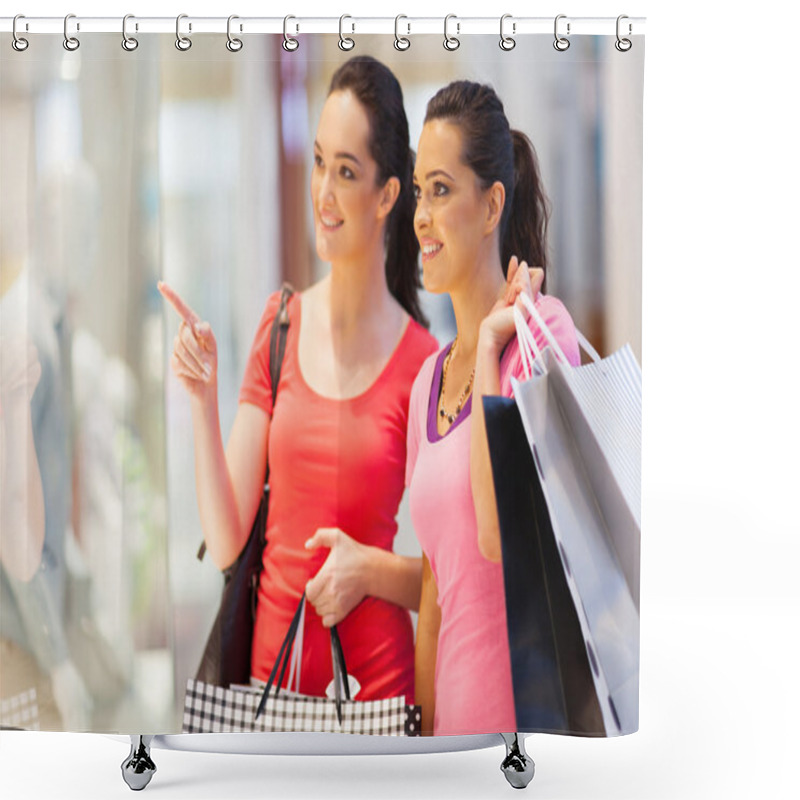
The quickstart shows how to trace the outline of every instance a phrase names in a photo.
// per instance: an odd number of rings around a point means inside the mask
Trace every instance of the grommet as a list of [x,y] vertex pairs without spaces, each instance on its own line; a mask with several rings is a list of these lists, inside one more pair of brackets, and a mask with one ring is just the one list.
[[133,14],[128,14],[123,17],[122,28],[122,40],[121,45],[124,50],[131,52],[137,49],[139,44],[138,40],[134,37],[129,36],[127,32],[127,21],[134,18]]
[[227,37],[226,48],[231,52],[237,52],[241,50],[243,46],[243,43],[241,39],[232,36],[231,29],[231,24],[234,19],[239,19],[238,15],[232,15],[228,17],[227,26]]
[[[70,19],[73,19],[77,16],[74,14],[66,14],[64,21],[64,38],[63,47],[70,52],[77,50],[80,45],[80,41],[76,37],[68,35],[68,24]],[[77,30],[79,30],[79,25],[77,25]]]
[[[411,44],[410,39],[406,37],[401,37],[399,34],[399,21],[402,19],[407,19],[407,15],[398,15],[395,19],[395,37],[394,46],[397,51],[407,51]],[[408,27],[410,34],[410,24]]]
[[19,19],[25,19],[24,15],[19,14],[13,18],[12,29],[12,46],[15,51],[22,52],[28,48],[29,44],[28,40],[22,37],[20,37],[17,31],[17,24]]
[[[449,36],[448,31],[448,24],[450,19],[457,19],[456,14],[449,14],[445,17],[444,24],[444,38],[443,45],[445,49],[451,52],[457,50],[460,46],[460,40],[456,37]],[[456,22],[456,32],[459,33],[459,24]]]
[[345,19],[353,19],[350,15],[345,14],[340,17],[339,22],[339,40],[338,45],[341,50],[345,51],[349,51],[353,49],[355,45],[354,39],[344,36],[343,31],[343,24]]
[[[615,48],[620,52],[626,52],[630,50],[632,46],[631,40],[627,38],[622,38],[620,35],[620,24],[623,19],[629,19],[627,15],[621,15],[617,18],[616,25],[616,37]],[[630,23],[628,23],[628,35],[630,35],[632,31],[632,27]]]
[[178,50],[184,52],[190,49],[192,45],[191,39],[181,34],[180,29],[180,23],[182,19],[188,18],[188,14],[179,14],[176,20],[176,40],[175,45]]
[[[506,52],[513,50],[516,45],[516,41],[513,37],[505,35],[504,30],[504,24],[506,19],[512,18],[512,14],[504,14],[500,20],[500,36],[499,47]],[[515,33],[515,23],[512,23],[512,32]]]
[[[566,15],[560,14],[555,17],[554,28],[554,37],[555,35],[554,47],[558,52],[563,52],[570,48],[570,42],[568,38],[559,35],[558,27],[560,19],[567,19]],[[566,30],[567,32],[567,37],[570,33],[570,23],[567,22]]]
[[291,15],[284,16],[283,32],[284,40],[282,44],[283,49],[288,52],[293,52],[299,48],[299,40],[288,35],[287,27],[289,20],[293,20],[297,18]]

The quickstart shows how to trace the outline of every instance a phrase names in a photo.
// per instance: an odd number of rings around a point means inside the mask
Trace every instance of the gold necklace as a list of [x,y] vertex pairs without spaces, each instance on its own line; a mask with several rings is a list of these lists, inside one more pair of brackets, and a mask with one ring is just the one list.
[[444,402],[445,388],[448,369],[450,362],[458,342],[458,338],[456,337],[446,357],[443,367],[442,379],[440,395],[440,406],[439,411],[440,417],[447,419],[449,425],[452,425],[455,420],[461,412],[463,405],[471,390],[475,372],[475,366],[471,371],[469,379],[458,400],[454,414],[449,414],[444,407]]

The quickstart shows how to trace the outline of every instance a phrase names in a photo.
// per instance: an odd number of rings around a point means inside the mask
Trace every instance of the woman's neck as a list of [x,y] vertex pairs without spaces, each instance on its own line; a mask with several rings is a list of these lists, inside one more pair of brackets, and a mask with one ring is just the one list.
[[385,275],[384,256],[382,247],[379,252],[373,252],[356,261],[332,263],[330,273],[323,282],[329,303],[332,331],[345,334],[375,322],[380,324],[399,307],[389,291]]
[[501,295],[505,282],[499,256],[479,262],[466,280],[458,288],[450,293],[457,325],[458,345],[455,357],[473,360],[476,352],[481,322],[489,313]]

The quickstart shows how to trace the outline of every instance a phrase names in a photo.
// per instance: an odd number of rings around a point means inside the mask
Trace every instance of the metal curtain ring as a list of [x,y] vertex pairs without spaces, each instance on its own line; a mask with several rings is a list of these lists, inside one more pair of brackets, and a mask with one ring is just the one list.
[[[444,38],[443,45],[445,49],[452,52],[458,49],[460,45],[460,40],[456,37],[452,37],[448,35],[448,23],[450,19],[457,19],[456,14],[449,14],[445,17],[444,24]],[[461,28],[457,21],[456,28],[457,34]]]
[[297,18],[291,15],[284,16],[283,32],[284,40],[282,44],[283,49],[288,52],[292,52],[298,49],[299,45],[299,40],[290,36],[287,31],[287,27],[289,20],[293,20]]
[[[560,19],[567,19],[566,15],[560,14],[555,17],[554,26],[554,35],[555,39],[553,47],[560,52],[566,51],[570,46],[570,42],[568,38],[559,35],[558,27]],[[567,37],[570,33],[570,23],[567,21]]]
[[23,52],[28,48],[29,44],[28,40],[19,36],[17,29],[18,20],[25,19],[25,16],[20,14],[15,16],[13,19],[12,28],[12,46],[16,52]]
[[133,14],[128,14],[123,17],[122,28],[122,40],[121,45],[124,50],[131,52],[137,49],[139,44],[138,40],[134,37],[129,36],[127,32],[127,21],[134,18]]
[[[621,15],[617,18],[616,25],[616,37],[615,48],[620,52],[626,52],[630,50],[632,46],[631,40],[627,38],[622,38],[620,35],[620,24],[623,19],[628,19],[628,15]],[[630,23],[628,23],[628,34],[632,34],[632,27]]]
[[[188,14],[179,14],[176,20],[176,40],[175,45],[177,49],[184,52],[190,49],[192,45],[191,39],[186,36],[183,36],[180,31],[180,23],[182,19],[188,18]],[[191,24],[189,29],[191,32]]]
[[[74,14],[66,14],[64,21],[64,39],[63,46],[67,51],[76,51],[80,45],[79,40],[75,37],[69,36],[68,31],[68,24],[70,19],[73,19],[77,16]],[[79,25],[77,25],[77,30],[79,30]]]
[[[400,36],[398,31],[399,25],[399,21],[402,19],[407,19],[407,15],[398,15],[395,19],[395,36],[394,47],[399,51],[405,51],[410,47],[411,43],[409,38]],[[407,24],[408,29],[408,33],[410,33],[410,24]]]
[[241,39],[232,36],[231,29],[231,24],[234,19],[239,19],[238,15],[232,15],[228,17],[227,26],[227,38],[226,47],[231,52],[237,52],[241,50],[243,46],[243,43]]
[[[507,52],[514,49],[516,42],[513,37],[505,35],[504,30],[504,24],[506,19],[512,18],[512,14],[504,14],[500,20],[500,38],[499,47],[503,50]],[[515,23],[512,23],[512,33],[516,33],[516,27]]]
[[[343,24],[345,19],[353,19],[350,15],[345,14],[340,17],[339,22],[339,41],[338,45],[341,50],[345,51],[349,51],[353,49],[355,45],[354,39],[343,36]],[[353,32],[355,28],[353,23]]]

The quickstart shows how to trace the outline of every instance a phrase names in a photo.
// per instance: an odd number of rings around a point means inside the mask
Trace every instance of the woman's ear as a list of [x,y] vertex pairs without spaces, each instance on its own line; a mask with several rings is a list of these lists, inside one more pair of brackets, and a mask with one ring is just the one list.
[[400,181],[396,176],[392,176],[386,182],[382,188],[378,208],[378,220],[386,219],[391,212],[396,202],[400,192]]
[[486,235],[492,234],[499,225],[501,220],[506,198],[504,185],[499,181],[495,181],[486,191],[485,195],[487,206],[487,214],[485,230]]

